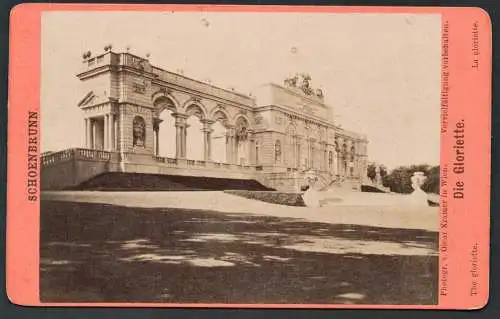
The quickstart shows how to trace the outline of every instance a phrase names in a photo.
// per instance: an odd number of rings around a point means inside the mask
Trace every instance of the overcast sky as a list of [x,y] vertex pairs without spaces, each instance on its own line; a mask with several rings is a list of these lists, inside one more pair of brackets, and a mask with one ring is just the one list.
[[76,104],[85,94],[76,76],[82,65],[81,53],[90,49],[94,55],[103,52],[106,44],[113,44],[113,51],[123,51],[129,45],[132,53],[143,56],[148,53],[153,64],[171,71],[182,69],[185,75],[201,80],[210,79],[213,84],[223,87],[233,87],[239,92],[248,93],[256,86],[269,82],[282,83],[284,78],[298,72],[307,72],[312,76],[311,86],[324,89],[326,103],[333,107],[336,123],[345,128],[366,134],[369,140],[369,160],[379,162],[392,168],[398,165],[439,163],[440,97],[440,15],[377,14],[269,13],[220,13],[84,12],[46,12],[42,19],[42,90],[41,105],[42,151],[84,146],[83,114]]

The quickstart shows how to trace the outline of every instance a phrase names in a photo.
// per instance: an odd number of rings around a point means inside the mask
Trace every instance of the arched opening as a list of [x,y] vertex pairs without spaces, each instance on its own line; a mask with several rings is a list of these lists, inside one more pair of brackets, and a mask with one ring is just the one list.
[[164,109],[160,114],[159,118],[161,122],[159,125],[157,137],[158,141],[155,145],[158,145],[158,149],[156,153],[157,154],[162,157],[166,157],[173,158],[176,156],[176,136],[175,119],[173,116],[173,111],[169,109]]
[[336,166],[335,171],[336,169],[336,175],[340,175],[341,173],[341,157],[339,141],[336,138],[334,146],[335,150],[336,158]]
[[212,153],[211,155],[212,161],[222,163],[227,163],[226,144],[226,138],[227,130],[225,126],[218,119],[212,126],[213,131],[211,135],[211,147]]
[[349,164],[349,168],[350,176],[354,176],[355,157],[355,148],[356,147],[352,146],[350,152]]
[[205,159],[205,144],[202,120],[205,118],[203,109],[198,105],[192,104],[186,107],[186,111],[187,117],[186,121],[185,152],[186,159],[202,161]]
[[310,142],[306,141],[300,145],[302,149],[301,152],[303,155],[304,153],[302,161],[302,166],[304,169],[309,168],[309,160],[310,152],[309,143]]
[[166,97],[160,97],[154,102],[155,107],[158,111],[158,117],[155,124],[154,145],[157,156],[173,158],[176,156],[176,136],[175,119],[173,115],[176,109],[174,102],[170,99]]
[[230,160],[228,150],[230,146],[230,141],[228,137],[228,132],[227,127],[228,121],[228,117],[226,113],[220,109],[217,109],[214,114],[213,112],[212,119],[214,122],[212,126],[213,131],[211,135],[212,155],[211,157],[214,162],[226,163],[230,163]]
[[239,117],[236,122],[235,134],[236,140],[236,147],[235,154],[237,161],[236,163],[240,165],[248,165],[250,161],[249,162],[250,157],[249,155],[250,151],[249,130],[249,124],[247,120],[243,117]]
[[347,172],[348,162],[347,145],[344,143],[342,146],[342,172],[345,176]]
[[186,123],[186,158],[193,160],[204,160],[204,143],[203,128],[203,124],[197,116],[192,115],[187,118]]

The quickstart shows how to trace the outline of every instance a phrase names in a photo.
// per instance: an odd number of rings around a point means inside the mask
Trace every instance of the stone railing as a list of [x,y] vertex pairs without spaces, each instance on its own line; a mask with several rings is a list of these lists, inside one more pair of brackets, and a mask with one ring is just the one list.
[[167,158],[158,156],[155,155],[154,158],[157,162],[162,163],[167,163]]
[[69,160],[73,157],[73,149],[69,149],[61,151],[47,154],[41,156],[41,164],[42,166],[55,165],[55,164]]
[[199,160],[170,158],[166,157],[154,156],[155,161],[157,162],[173,168],[203,168],[210,169],[235,171],[246,172],[250,172],[256,170],[255,166],[249,165],[227,164],[229,163],[216,162]]
[[154,156],[154,159],[159,163],[161,163],[166,165],[169,167],[177,167],[177,159],[173,158],[170,158],[158,156]]
[[111,152],[101,150],[78,148],[73,148],[57,152],[41,155],[41,165],[44,166],[56,165],[59,163],[74,159],[98,160],[103,161],[109,161],[111,158]]
[[80,159],[100,160],[104,160],[106,161],[110,160],[111,156],[111,152],[107,151],[91,149],[75,148],[77,149],[73,149],[75,157],[75,158]]

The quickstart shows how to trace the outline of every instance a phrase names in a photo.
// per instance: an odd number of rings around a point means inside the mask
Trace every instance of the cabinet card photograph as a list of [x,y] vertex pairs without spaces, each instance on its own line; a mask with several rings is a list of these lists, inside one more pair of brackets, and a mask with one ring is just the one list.
[[472,309],[484,306],[488,298],[491,36],[489,15],[477,8],[331,7],[139,5],[87,5],[39,4],[17,6],[12,13],[9,128],[8,287],[10,299],[17,304],[45,306],[94,306]]

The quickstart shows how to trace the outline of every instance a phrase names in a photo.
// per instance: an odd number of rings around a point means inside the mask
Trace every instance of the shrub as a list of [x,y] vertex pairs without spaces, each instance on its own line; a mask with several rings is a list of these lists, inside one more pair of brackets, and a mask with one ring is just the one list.
[[258,191],[236,190],[226,190],[225,193],[240,196],[245,198],[252,199],[275,204],[290,206],[305,206],[305,204],[300,193],[291,193],[272,191]]
[[384,186],[390,187],[392,192],[407,194],[412,193],[413,189],[411,186],[411,178],[414,172],[422,171],[427,178],[422,187],[422,191],[439,194],[440,171],[439,166],[432,166],[425,164],[420,165],[413,165],[408,167],[404,166],[399,167],[391,171],[384,179]]

